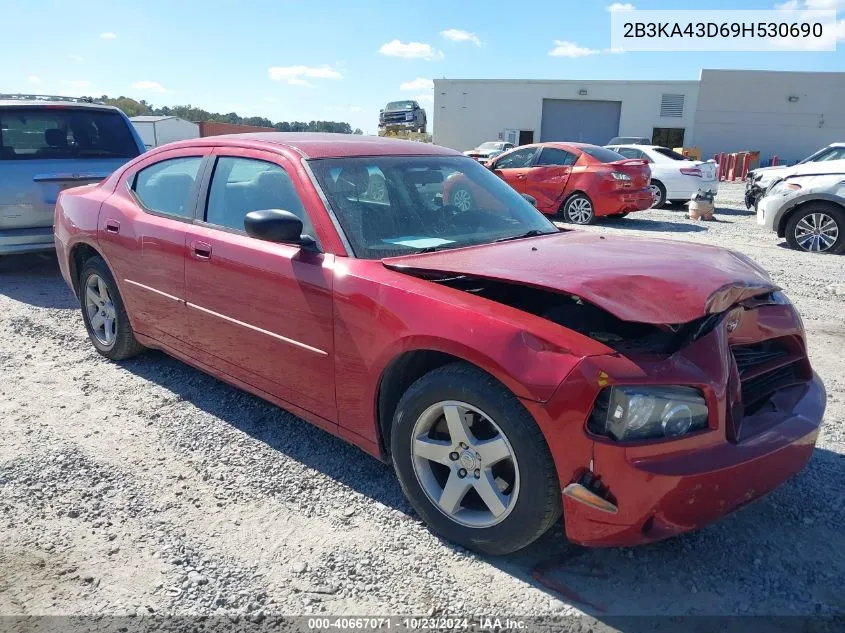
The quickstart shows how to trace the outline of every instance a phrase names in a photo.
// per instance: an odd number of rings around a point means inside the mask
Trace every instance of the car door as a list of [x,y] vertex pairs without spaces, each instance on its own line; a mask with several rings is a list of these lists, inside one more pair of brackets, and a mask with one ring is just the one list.
[[101,207],[98,222],[98,240],[103,253],[114,273],[133,326],[138,332],[177,347],[188,336],[185,304],[185,238],[194,216],[198,187],[210,148],[192,148],[157,153],[122,176],[113,193]]
[[537,201],[537,207],[542,211],[556,211],[559,207],[567,192],[567,185],[572,168],[578,157],[574,153],[555,147],[543,147],[536,159],[533,166],[527,170],[524,193],[533,196]]
[[206,177],[204,204],[198,211],[198,221],[188,232],[185,276],[190,342],[202,360],[245,383],[332,422],[336,421],[333,360],[332,254],[252,238],[244,231],[244,217],[253,210],[278,209],[294,212],[303,222],[303,232],[317,238],[293,166],[281,156],[257,150],[219,147]]
[[492,168],[495,173],[516,190],[521,193],[528,193],[526,183],[528,172],[532,164],[537,151],[537,147],[528,147],[515,150],[502,155],[494,161]]

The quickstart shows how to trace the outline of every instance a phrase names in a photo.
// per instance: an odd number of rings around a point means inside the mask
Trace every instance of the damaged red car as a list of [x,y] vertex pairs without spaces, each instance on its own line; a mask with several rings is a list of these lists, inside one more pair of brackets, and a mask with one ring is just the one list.
[[[99,184],[63,191],[56,206],[55,237],[62,273],[80,301],[83,323],[96,350],[117,361],[154,347],[294,413],[393,465],[411,505],[431,528],[448,539],[483,553],[504,554],[528,546],[561,518],[568,539],[587,546],[630,546],[695,530],[767,493],[801,470],[812,452],[825,407],[825,389],[808,362],[803,325],[796,310],[761,267],[742,255],[710,246],[559,230],[518,193],[477,162],[445,148],[412,142],[341,135],[250,134],[179,142],[147,152]],[[484,192],[485,204],[464,210],[444,202],[443,184],[457,174]]]
[[[519,147],[502,154],[487,163],[487,167],[520,193],[534,199],[539,210],[548,215],[557,216],[569,223],[585,225],[593,223],[597,218],[610,216],[623,217],[631,212],[649,209],[655,203],[650,188],[651,170],[645,159],[629,159],[609,149],[588,144],[551,142]],[[444,201],[463,210],[488,206],[487,192],[462,175],[453,175],[444,187]]]

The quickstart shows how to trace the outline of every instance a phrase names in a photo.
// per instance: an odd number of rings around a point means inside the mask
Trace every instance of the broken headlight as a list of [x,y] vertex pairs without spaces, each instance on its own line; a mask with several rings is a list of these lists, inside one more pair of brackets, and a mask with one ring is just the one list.
[[661,387],[616,386],[603,389],[598,398],[588,422],[588,428],[591,432],[609,437],[620,442],[636,441],[654,439],[675,438],[707,427],[708,411],[703,395],[699,390],[689,387]]

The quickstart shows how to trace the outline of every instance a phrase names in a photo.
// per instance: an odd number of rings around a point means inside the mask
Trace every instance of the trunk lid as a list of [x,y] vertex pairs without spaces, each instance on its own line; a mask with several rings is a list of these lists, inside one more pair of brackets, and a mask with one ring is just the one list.
[[387,268],[408,273],[421,272],[471,276],[537,287],[579,297],[626,321],[654,324],[680,324],[726,310],[740,301],[779,289],[760,266],[742,254],[716,247],[667,240],[606,236],[586,232],[575,231],[539,237],[424,254],[387,258],[381,261]]
[[0,229],[48,227],[52,226],[54,208],[58,194],[66,189],[101,181],[126,162],[126,159],[87,159],[83,168],[78,161],[74,162],[58,159],[39,160],[0,161]]
[[606,164],[615,171],[624,173],[631,177],[631,187],[635,189],[641,189],[646,188],[649,184],[651,176],[651,172],[648,161],[641,159],[625,159]]

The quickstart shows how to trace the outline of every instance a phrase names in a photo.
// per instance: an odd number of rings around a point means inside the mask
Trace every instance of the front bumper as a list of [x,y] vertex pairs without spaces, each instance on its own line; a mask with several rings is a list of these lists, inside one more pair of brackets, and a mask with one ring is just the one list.
[[774,195],[761,198],[757,202],[757,224],[765,227],[771,231],[776,231],[780,213],[785,201],[784,197],[779,195]]
[[826,396],[822,382],[816,376],[811,382],[782,391],[781,398],[792,401],[791,411],[775,414],[781,417],[765,432],[741,444],[724,444],[690,455],[655,456],[642,459],[629,459],[624,449],[597,451],[596,464],[598,469],[625,474],[608,483],[618,502],[618,513],[612,514],[594,509],[567,497],[563,497],[566,536],[569,540],[585,546],[600,547],[624,547],[653,542],[698,529],[769,493],[801,470],[812,454],[825,407]]
[[38,227],[36,228],[12,229],[0,230],[0,255],[18,254],[50,251],[54,249],[53,227]]
[[[524,403],[542,430],[554,460],[562,493],[569,485],[585,481],[585,474],[600,481],[600,496],[615,506],[614,513],[562,494],[566,538],[581,545],[595,547],[623,547],[652,542],[700,528],[775,489],[803,468],[811,456],[826,406],[826,394],[821,380],[812,372],[807,357],[800,318],[792,305],[767,304],[743,311],[730,332],[724,322],[709,333],[669,356],[619,353],[585,358],[568,376],[547,403]],[[691,385],[702,391],[711,414],[707,429],[670,440],[622,443],[591,434],[585,426],[600,389],[610,385]],[[742,379],[733,350],[774,340],[789,353],[755,368]],[[789,378],[762,400],[754,399],[746,411],[742,399],[745,388],[752,398],[756,378],[763,380],[778,368],[790,368]]]
[[380,122],[378,126],[381,129],[407,129],[421,127],[417,122],[412,120],[413,121],[389,122]]

